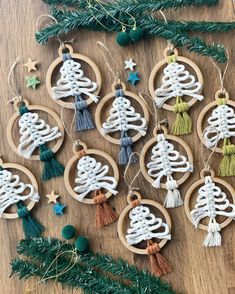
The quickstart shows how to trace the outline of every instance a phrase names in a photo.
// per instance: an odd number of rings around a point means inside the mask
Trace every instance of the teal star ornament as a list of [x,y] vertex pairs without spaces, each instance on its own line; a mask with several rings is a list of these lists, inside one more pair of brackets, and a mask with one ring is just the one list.
[[140,81],[140,79],[138,75],[140,73],[136,72],[131,72],[130,71],[129,76],[127,80],[129,82],[133,85],[137,84],[136,83]]
[[37,78],[36,76],[26,76],[26,87],[30,88],[28,87],[30,87],[34,89],[35,90],[38,84],[39,86],[40,82]]
[[54,214],[57,215],[62,215],[64,214],[64,210],[66,207],[67,206],[60,203],[58,201],[53,207]]

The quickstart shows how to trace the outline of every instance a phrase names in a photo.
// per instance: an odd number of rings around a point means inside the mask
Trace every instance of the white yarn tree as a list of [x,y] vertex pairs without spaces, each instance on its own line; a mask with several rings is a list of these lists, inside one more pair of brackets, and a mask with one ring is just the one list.
[[36,202],[38,202],[40,197],[39,197],[38,193],[35,189],[31,184],[24,184],[24,183],[20,181],[20,177],[18,175],[14,175],[9,171],[5,169],[1,169],[0,172],[0,218],[6,209],[12,205],[17,203],[20,201],[30,200]]
[[202,89],[200,82],[196,82],[195,77],[186,70],[184,65],[177,62],[171,62],[165,67],[163,72],[164,74],[161,87],[155,90],[155,100],[157,107],[161,108],[164,103],[168,100],[172,98],[187,96],[195,98],[200,101],[205,98],[200,94]]
[[97,162],[95,158],[91,157],[92,156],[85,155],[78,161],[77,166],[77,173],[78,177],[75,180],[76,185],[74,190],[77,194],[77,200],[82,201],[90,192],[95,191],[102,189],[112,192],[116,196],[117,192],[115,189],[117,185],[117,182],[115,178],[111,176],[107,176],[109,169],[108,165],[103,165],[99,162]]
[[157,134],[157,143],[152,149],[151,162],[147,163],[148,173],[151,177],[155,179],[151,186],[159,189],[163,178],[166,177],[166,184],[168,192],[167,193],[164,205],[168,208],[171,208],[179,206],[183,204],[178,187],[179,186],[177,182],[173,177],[173,173],[175,172],[179,173],[192,172],[193,170],[192,164],[188,162],[185,156],[179,154],[178,150],[175,150],[174,145],[168,142],[164,134]]
[[129,216],[130,220],[130,227],[127,231],[126,239],[129,245],[137,244],[143,241],[152,240],[153,238],[162,239],[166,239],[170,240],[171,236],[168,224],[167,224],[160,218],[155,217],[155,215],[151,213],[148,207],[142,205],[138,205],[130,211]]
[[20,138],[20,143],[18,147],[18,151],[20,155],[21,155],[27,159],[29,159],[36,148],[44,144],[60,137],[61,137],[61,133],[59,131],[58,127],[51,128],[43,119],[39,118],[38,114],[33,112],[25,112],[21,117],[19,121],[20,133],[21,137]]
[[217,223],[216,218],[218,216],[223,216],[235,219],[235,205],[230,203],[225,193],[221,191],[220,187],[215,184],[210,176],[205,176],[205,184],[199,189],[198,193],[197,202],[194,209],[191,211],[191,215],[192,221],[196,228],[197,228],[201,220],[209,216],[208,233],[206,238],[204,241],[203,245],[207,247],[221,246],[221,236],[220,234],[221,228],[219,223]]
[[208,122],[209,126],[207,126],[204,132],[204,136],[205,144],[207,148],[210,148],[216,145],[219,140],[232,137],[235,136],[235,116],[234,109],[226,104],[223,104],[218,106],[213,110],[212,115],[208,118]]
[[107,119],[107,121],[103,123],[102,128],[102,130],[103,134],[114,133],[112,132],[121,131],[119,132],[125,131],[134,130],[140,133],[141,133],[142,136],[146,135],[146,131],[147,127],[146,120],[138,113],[136,113],[134,107],[131,106],[131,103],[129,99],[125,98],[123,91],[122,91],[119,96],[117,96],[112,104],[112,108],[110,110],[110,115]]
[[[146,136],[147,124],[145,118],[142,118],[140,114],[135,112],[134,108],[131,104],[130,100],[126,98],[122,89],[118,89],[115,93],[116,98],[112,104],[112,108],[110,110],[110,115],[107,119],[102,125],[102,129],[101,130],[103,134],[113,133],[118,131],[121,132],[120,141],[120,147],[121,145],[119,156],[119,164],[127,164],[132,153],[131,145],[133,144],[131,137],[128,136],[128,131],[132,130],[136,131],[142,135],[142,136]],[[135,163],[138,159],[132,155],[130,163]]]
[[73,59],[69,59],[64,61],[62,66],[60,69],[61,78],[57,82],[57,86],[52,87],[53,98],[56,100],[67,97],[72,96],[79,96],[83,94],[91,98],[94,102],[98,102],[98,97],[92,93],[97,90],[97,83],[93,82],[88,78],[84,77],[84,73],[79,62],[73,60]]

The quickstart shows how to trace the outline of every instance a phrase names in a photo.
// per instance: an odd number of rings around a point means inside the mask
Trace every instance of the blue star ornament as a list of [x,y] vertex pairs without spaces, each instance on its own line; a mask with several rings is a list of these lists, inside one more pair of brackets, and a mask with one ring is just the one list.
[[137,84],[136,83],[140,81],[140,79],[138,75],[140,73],[136,72],[131,72],[130,71],[129,76],[127,80],[129,82],[133,85]]
[[54,214],[57,215],[62,215],[64,214],[64,210],[66,207],[67,206],[60,203],[58,201],[53,207]]

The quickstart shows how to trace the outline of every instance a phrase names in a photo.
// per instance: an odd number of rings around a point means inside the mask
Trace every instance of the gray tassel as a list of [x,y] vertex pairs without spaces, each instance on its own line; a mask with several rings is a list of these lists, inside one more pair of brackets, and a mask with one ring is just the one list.
[[76,131],[82,131],[86,130],[93,129],[95,128],[92,116],[88,110],[86,101],[83,100],[81,96],[75,96],[75,100],[76,116],[76,122],[75,127],[76,125]]
[[124,165],[128,164],[130,156],[131,158],[130,162],[132,164],[137,162],[138,160],[138,158],[134,155],[131,157],[132,153],[133,154],[131,146],[132,146],[133,142],[131,138],[131,137],[128,136],[126,131],[124,131],[121,133],[120,144],[121,148],[120,149],[118,160],[120,165]]

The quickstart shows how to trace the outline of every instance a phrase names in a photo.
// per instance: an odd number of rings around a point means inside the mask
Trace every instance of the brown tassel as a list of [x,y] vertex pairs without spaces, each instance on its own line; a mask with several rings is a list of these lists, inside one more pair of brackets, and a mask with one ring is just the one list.
[[96,190],[93,199],[94,203],[96,206],[96,227],[99,228],[99,229],[116,221],[118,217],[116,213],[110,206],[107,202],[107,199],[105,195],[100,190]]
[[159,253],[160,249],[159,245],[150,240],[148,241],[147,242],[148,246],[147,248],[147,252],[150,257],[150,265],[152,274],[158,277],[159,277],[168,273],[172,271],[172,268],[166,259]]

